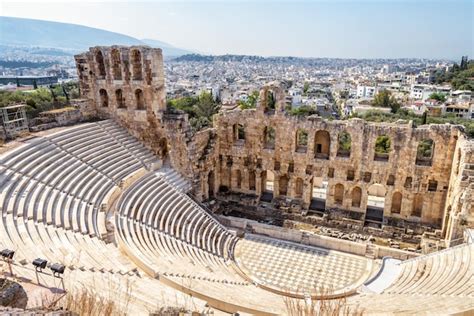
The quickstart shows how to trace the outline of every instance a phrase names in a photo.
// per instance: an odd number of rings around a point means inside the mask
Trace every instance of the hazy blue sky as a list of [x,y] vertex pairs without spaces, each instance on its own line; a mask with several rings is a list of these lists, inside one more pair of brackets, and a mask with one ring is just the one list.
[[396,0],[364,1],[171,1],[89,1],[38,1],[0,0],[0,15],[32,18],[80,24],[122,33],[139,38],[151,38],[161,40],[183,48],[193,49],[204,53],[221,54],[231,53],[236,54],[280,55],[324,57],[384,57],[388,58],[405,57],[440,57],[460,59],[463,54],[474,55],[474,1],[453,0],[409,1]]

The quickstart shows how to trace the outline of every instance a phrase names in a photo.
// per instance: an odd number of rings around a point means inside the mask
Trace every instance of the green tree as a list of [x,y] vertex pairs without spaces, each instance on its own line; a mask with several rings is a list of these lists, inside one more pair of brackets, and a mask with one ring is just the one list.
[[304,85],[303,89],[303,93],[306,95],[310,87],[310,86],[309,82],[305,82]]
[[391,142],[390,138],[386,135],[381,135],[376,139],[375,148],[375,152],[378,154],[387,154],[390,152]]
[[372,103],[374,106],[390,108],[392,113],[396,113],[400,108],[400,105],[393,95],[392,95],[390,91],[386,90],[382,90],[376,94]]
[[318,111],[313,107],[307,105],[303,105],[298,107],[292,108],[289,111],[290,115],[297,116],[310,116],[308,115],[318,114]]
[[214,101],[212,94],[208,92],[202,92],[199,97],[197,102],[195,106],[195,112],[198,117],[202,117],[207,118],[210,122],[212,117],[212,116],[218,112],[220,108],[220,105]]
[[256,90],[249,95],[246,101],[240,100],[238,102],[239,109],[240,108],[244,110],[245,109],[249,109],[256,108],[258,99],[259,97],[259,92]]
[[276,102],[274,94],[272,91],[268,91],[267,96],[267,106],[269,110],[274,110],[276,107]]
[[439,93],[435,92],[431,94],[430,94],[429,98],[432,99],[436,100],[440,102],[445,102],[446,100],[446,95],[442,93]]

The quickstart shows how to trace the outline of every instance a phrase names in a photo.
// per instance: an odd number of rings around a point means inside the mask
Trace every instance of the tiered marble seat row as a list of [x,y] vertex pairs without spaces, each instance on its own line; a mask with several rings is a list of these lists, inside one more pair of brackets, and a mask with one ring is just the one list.
[[[125,260],[113,245],[108,245],[99,238],[106,233],[105,222],[105,213],[100,207],[108,193],[117,188],[125,177],[154,161],[153,155],[122,129],[110,121],[87,124],[45,137],[34,139],[27,144],[0,157],[0,203],[2,219],[0,223],[0,247],[17,250],[16,258],[29,262],[38,256],[55,262],[62,263],[73,269],[85,269],[125,273],[129,273],[135,269],[133,265]],[[111,249],[113,253],[103,254],[107,249]]]
[[[163,177],[159,177],[154,173],[150,173],[135,184],[122,197],[118,206],[118,215],[116,219],[117,231],[123,241],[132,249],[144,254],[150,266],[155,266],[159,256],[169,258],[178,257],[204,267],[218,267],[226,266],[226,260],[232,258],[232,251],[237,238],[231,234],[216,220],[209,214],[199,207],[188,197],[178,190]],[[158,273],[159,268],[155,267]]]
[[432,295],[455,296],[474,296],[474,244],[463,244],[443,251],[405,261],[400,264],[402,270],[397,280],[390,286],[383,293],[390,294]]
[[[428,315],[453,314],[474,309],[474,244],[465,244],[423,256],[407,260],[399,263],[400,268],[396,279],[384,289],[381,294],[369,293],[363,293],[349,299],[349,304],[353,307],[358,306],[364,309],[367,314],[381,314]],[[385,275],[395,272],[389,272]]]

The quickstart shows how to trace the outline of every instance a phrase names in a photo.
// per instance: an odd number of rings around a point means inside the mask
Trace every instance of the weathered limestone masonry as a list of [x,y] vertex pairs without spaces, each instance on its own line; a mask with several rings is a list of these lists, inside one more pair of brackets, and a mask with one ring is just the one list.
[[467,139],[465,135],[461,135],[458,140],[452,162],[452,167],[448,189],[447,200],[445,210],[445,218],[443,226],[446,239],[452,241],[453,244],[459,243],[463,239],[464,228],[474,228],[474,141]]
[[[297,204],[297,216],[303,217],[309,211],[329,213],[360,226],[376,226],[385,230],[405,230],[408,226],[422,231],[427,227],[435,239],[443,238],[455,240],[462,236],[462,227],[474,227],[473,193],[474,155],[473,141],[467,139],[460,126],[448,125],[431,125],[414,128],[411,123],[369,123],[359,119],[344,121],[330,121],[314,116],[300,118],[287,114],[284,88],[277,83],[268,84],[261,91],[257,109],[222,112],[214,117],[214,127],[192,134],[187,115],[172,113],[166,107],[162,51],[145,46],[127,47],[92,47],[88,52],[75,56],[82,95],[88,102],[86,115],[102,118],[113,118],[181,173],[194,182],[194,195],[203,200],[226,191],[242,195],[240,201],[252,201],[253,205],[270,202]],[[432,141],[428,156],[419,157],[419,145]],[[385,136],[388,153],[375,152],[381,136]],[[341,139],[345,139],[345,148],[341,144]]]
[[[415,128],[409,123],[369,123],[359,119],[344,121],[328,121],[317,117],[299,118],[287,114],[281,97],[282,91],[278,86],[270,85],[262,90],[258,109],[221,113],[215,121],[218,137],[219,166],[209,174],[214,179],[202,179],[202,188],[211,194],[224,187],[233,191],[260,196],[265,192],[268,170],[273,174],[273,197],[282,196],[301,201],[304,209],[308,209],[312,201],[313,187],[322,181],[327,183],[326,209],[337,210],[346,210],[351,219],[367,219],[369,193],[384,198],[382,225],[404,227],[408,224],[422,224],[442,229],[448,238],[459,237],[448,224],[459,228],[459,221],[465,226],[473,226],[472,188],[473,184],[473,171],[473,142],[466,139],[460,127],[449,125],[432,125]],[[431,139],[434,144],[434,151],[430,159],[417,158],[418,143]],[[375,154],[376,138],[382,135],[389,136],[391,143],[389,155]],[[350,134],[351,148],[349,153],[339,150],[338,137],[344,132]],[[269,109],[266,100],[269,92],[275,94],[276,104],[275,109]],[[299,143],[305,146],[298,146],[298,138],[303,130],[308,140]],[[274,142],[269,145],[267,134],[270,129],[274,134]],[[457,172],[459,158],[463,161],[462,170]]]
[[92,107],[95,111],[95,115],[100,118],[113,118],[143,142],[158,155],[169,160],[171,164],[183,174],[191,179],[195,173],[205,149],[208,145],[212,131],[208,130],[192,136],[186,114],[170,114],[166,108],[162,50],[145,46],[133,46],[129,47],[119,46],[104,47],[99,46],[90,48],[88,52],[75,56],[77,70],[79,75],[81,95],[89,100],[88,115]]

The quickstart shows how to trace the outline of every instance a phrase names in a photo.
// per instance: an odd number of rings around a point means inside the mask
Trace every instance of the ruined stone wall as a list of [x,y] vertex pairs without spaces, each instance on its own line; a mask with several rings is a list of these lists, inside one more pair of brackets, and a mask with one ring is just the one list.
[[454,244],[462,241],[464,228],[474,228],[474,141],[467,139],[465,135],[460,133],[452,163],[452,167],[445,209],[445,218],[443,226],[445,230],[446,239],[451,240]]
[[[308,208],[311,202],[313,184],[321,179],[328,182],[326,208],[345,209],[361,214],[363,219],[367,208],[367,203],[370,187],[385,198],[383,209],[384,224],[403,226],[407,222],[421,223],[440,228],[443,221],[452,163],[460,132],[458,127],[447,125],[432,125],[415,128],[409,123],[371,123],[358,119],[353,119],[346,121],[330,121],[317,117],[297,117],[287,114],[283,105],[277,101],[274,109],[267,108],[264,88],[257,109],[233,111],[219,114],[216,120],[216,127],[219,138],[218,144],[219,162],[214,173],[214,191],[223,186],[233,191],[261,195],[263,191],[266,171],[270,170],[274,174],[273,195],[302,200],[304,207]],[[434,153],[430,161],[417,161],[417,149],[419,141],[432,139],[434,143]],[[391,141],[389,155],[375,155],[375,142],[379,135],[387,135]],[[343,132],[349,133],[351,138],[351,149],[349,154],[338,154],[338,136]],[[265,130],[271,127],[275,132],[274,148],[265,145]],[[297,147],[297,130],[307,131],[307,147]],[[392,200],[394,194],[401,195],[400,211],[392,211]],[[244,127],[245,139],[240,139],[236,132],[239,126]],[[320,140],[321,131],[327,132],[328,139]],[[254,190],[250,188],[249,182],[255,182]],[[324,146],[328,146],[327,156],[324,153]]]
[[[143,46],[131,47],[92,47],[88,52],[75,56],[82,96],[89,101],[88,114],[103,118],[113,118],[181,173],[192,180],[196,196],[203,200],[224,190],[260,198],[268,193],[267,180],[273,179],[272,198],[295,202],[305,210],[312,209],[316,198],[313,188],[327,183],[324,209],[362,223],[374,214],[374,207],[368,205],[370,197],[373,204],[374,195],[380,205],[375,211],[383,214],[383,226],[407,228],[407,224],[424,224],[440,230],[449,238],[458,237],[461,225],[473,227],[472,193],[473,143],[467,139],[456,125],[432,125],[415,128],[408,122],[386,123],[371,123],[358,119],[343,121],[328,121],[316,116],[304,117],[290,116],[286,110],[284,87],[273,82],[261,90],[257,109],[222,112],[214,117],[213,127],[194,133],[191,129],[186,114],[172,113],[166,109],[162,51]],[[433,142],[429,157],[419,157],[418,146],[427,139]],[[389,140],[388,153],[376,153],[379,137],[384,135]],[[350,137],[350,150],[342,148],[339,141],[344,135]]]
[[168,113],[166,107],[166,94],[164,84],[164,73],[162,51],[158,48],[152,48],[145,46],[115,46],[107,47],[97,46],[89,49],[89,51],[75,56],[77,70],[79,75],[81,95],[89,101],[89,113],[94,112],[96,117],[103,118],[112,118],[127,129],[164,160],[169,160],[171,164],[183,174],[191,179],[199,172],[194,169],[199,166],[188,163],[200,158],[203,154],[205,146],[198,145],[209,141],[197,136],[197,145],[194,141],[195,137],[191,132],[187,115]]

